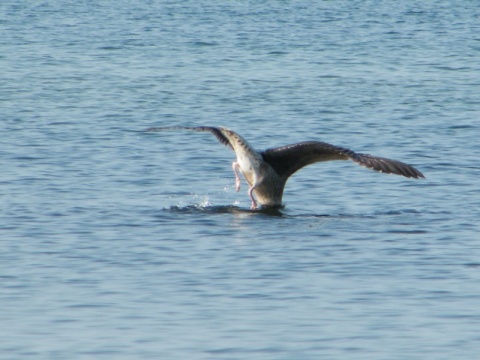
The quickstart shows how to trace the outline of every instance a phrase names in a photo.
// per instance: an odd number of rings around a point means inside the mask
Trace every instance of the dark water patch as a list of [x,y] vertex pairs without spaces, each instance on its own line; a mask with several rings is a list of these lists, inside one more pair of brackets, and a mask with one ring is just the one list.
[[97,48],[100,50],[113,51],[118,50],[122,50],[123,48],[124,47],[112,46],[104,46]]
[[449,129],[473,129],[477,128],[477,126],[469,125],[452,125],[454,126],[450,126]]
[[211,215],[220,214],[258,214],[270,216],[279,216],[281,217],[285,215],[278,209],[266,208],[257,209],[255,210],[247,209],[232,205],[218,206],[207,206],[199,204],[191,204],[193,205],[182,206],[184,207],[175,206],[171,206],[168,208],[162,210],[167,211],[174,213],[185,214],[213,214]]
[[421,230],[402,230],[394,229],[392,230],[388,230],[389,233],[396,234],[427,234],[428,232],[429,231]]
[[480,263],[468,263],[464,265],[469,268],[473,268],[477,269],[480,268]]
[[283,51],[273,51],[268,54],[273,55],[279,56],[282,55],[287,55],[290,53]]
[[216,42],[212,41],[195,41],[191,44],[195,46],[206,47],[211,46],[215,46],[220,45]]

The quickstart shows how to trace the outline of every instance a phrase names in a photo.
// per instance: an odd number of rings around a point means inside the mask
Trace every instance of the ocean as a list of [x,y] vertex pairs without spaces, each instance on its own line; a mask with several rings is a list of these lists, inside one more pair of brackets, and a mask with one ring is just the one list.
[[[477,1],[191,1],[3,1],[0,5],[1,48],[0,197],[0,359],[474,359],[480,352],[480,122],[480,8]],[[293,175],[285,188],[284,208],[277,211],[251,211],[246,182],[237,194],[231,164],[236,155],[210,134],[181,131],[150,133],[143,131],[150,126],[224,126],[240,133],[258,150],[309,140],[323,141],[360,152],[399,160],[417,167],[427,178],[418,180],[372,172],[346,160],[314,164]]]

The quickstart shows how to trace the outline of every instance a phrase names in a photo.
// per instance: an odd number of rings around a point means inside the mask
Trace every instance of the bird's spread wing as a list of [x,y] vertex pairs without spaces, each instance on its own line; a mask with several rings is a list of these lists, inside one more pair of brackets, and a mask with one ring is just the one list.
[[152,127],[145,130],[145,131],[150,132],[155,132],[169,130],[188,130],[200,132],[209,132],[213,134],[221,143],[233,149],[231,144],[227,137],[223,134],[219,128],[215,127],[202,126],[196,127],[173,126],[168,126],[166,127]]
[[410,178],[424,178],[423,174],[413,167],[399,161],[382,158],[364,154],[358,154],[351,150],[326,143],[321,142],[309,141],[266,150],[261,154],[264,160],[272,166],[279,176],[287,178],[300,169],[308,165],[318,162],[336,160],[351,160],[364,167],[384,173],[401,175]]

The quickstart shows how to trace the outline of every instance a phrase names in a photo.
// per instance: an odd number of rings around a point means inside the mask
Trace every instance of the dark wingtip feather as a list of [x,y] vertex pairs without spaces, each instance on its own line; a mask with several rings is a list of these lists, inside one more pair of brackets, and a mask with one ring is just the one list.
[[164,127],[152,127],[145,129],[145,132],[156,132],[168,130],[188,130],[200,132],[209,132],[213,134],[221,143],[233,149],[228,138],[224,136],[220,129],[216,127],[202,126],[195,127],[181,126],[166,126]]
[[204,131],[212,133],[221,143],[233,149],[233,148],[230,142],[227,137],[223,134],[219,128],[215,127],[211,127],[201,126],[203,127],[198,127],[197,126],[196,131]]
[[383,173],[401,175],[408,178],[414,178],[416,179],[425,177],[421,172],[412,166],[396,160],[387,159],[387,158],[376,157],[366,154],[356,154],[352,159],[360,165],[376,171],[383,172]]

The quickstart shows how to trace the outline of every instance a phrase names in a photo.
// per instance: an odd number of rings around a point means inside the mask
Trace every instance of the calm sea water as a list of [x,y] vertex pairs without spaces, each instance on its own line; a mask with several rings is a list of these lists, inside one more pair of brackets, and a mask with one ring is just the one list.
[[[480,141],[480,9],[477,1],[144,1],[5,1],[0,4],[1,207],[0,225],[0,359],[474,359],[480,351]],[[231,164],[235,155],[208,134],[175,132],[146,134],[141,129],[163,125],[223,125],[239,132],[260,149],[306,140],[318,140],[414,164],[428,179],[420,181],[374,173],[347,162],[315,164],[290,178],[284,198],[286,206],[280,213],[250,212],[246,185],[236,194]]]

